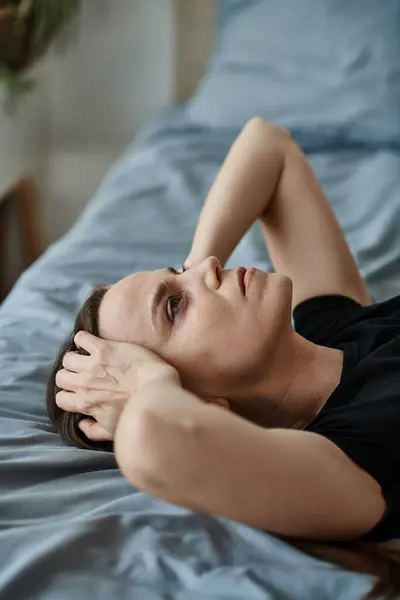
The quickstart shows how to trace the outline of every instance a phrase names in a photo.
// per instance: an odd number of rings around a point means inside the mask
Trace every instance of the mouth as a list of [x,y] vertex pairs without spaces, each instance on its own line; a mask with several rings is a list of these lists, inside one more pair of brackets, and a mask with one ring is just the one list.
[[236,270],[237,278],[239,287],[241,292],[243,296],[246,296],[246,291],[245,278],[246,272],[247,270],[243,267],[238,267]]
[[250,268],[245,271],[244,282],[245,290],[247,291],[251,279],[255,273],[257,269],[253,267]]

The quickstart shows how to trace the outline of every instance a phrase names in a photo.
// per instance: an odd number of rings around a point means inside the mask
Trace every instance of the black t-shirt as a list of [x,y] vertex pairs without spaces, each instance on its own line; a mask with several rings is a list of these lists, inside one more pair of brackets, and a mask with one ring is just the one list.
[[343,370],[340,382],[318,415],[305,429],[328,438],[343,450],[350,458],[373,477],[380,484],[387,503],[387,511],[380,523],[360,539],[367,541],[381,541],[400,537],[400,295],[388,301],[364,307],[348,297],[337,295],[329,295],[312,298],[301,303],[293,311],[295,330],[305,338],[317,344],[344,350]]

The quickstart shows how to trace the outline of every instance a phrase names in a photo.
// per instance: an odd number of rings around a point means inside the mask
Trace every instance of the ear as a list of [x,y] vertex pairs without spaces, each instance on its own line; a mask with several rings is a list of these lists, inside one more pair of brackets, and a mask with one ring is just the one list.
[[230,406],[229,401],[224,398],[216,397],[212,397],[210,398],[206,398],[203,400],[207,403],[210,403],[230,411]]

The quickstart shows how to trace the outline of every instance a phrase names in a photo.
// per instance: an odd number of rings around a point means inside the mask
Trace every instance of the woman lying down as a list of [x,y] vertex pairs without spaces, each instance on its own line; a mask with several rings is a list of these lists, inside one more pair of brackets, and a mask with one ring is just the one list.
[[[383,541],[400,536],[400,297],[374,305],[333,212],[304,154],[286,131],[257,117],[246,125],[232,147],[206,201],[183,272],[171,268],[132,274],[113,285],[95,290],[79,313],[73,334],[60,351],[49,387],[48,412],[64,439],[81,447],[114,450],[118,466],[133,486],[169,502],[206,513],[215,514],[294,539],[344,543],[352,540]],[[270,274],[254,268],[223,269],[227,260],[252,223],[259,218],[275,272]]]

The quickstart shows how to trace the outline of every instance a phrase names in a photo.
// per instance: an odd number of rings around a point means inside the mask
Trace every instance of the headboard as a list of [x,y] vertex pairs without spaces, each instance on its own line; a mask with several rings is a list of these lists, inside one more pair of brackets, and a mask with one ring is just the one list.
[[177,100],[184,100],[190,97],[194,91],[200,78],[203,74],[212,50],[216,19],[217,0],[175,0],[177,42],[176,43],[176,88],[175,95]]

